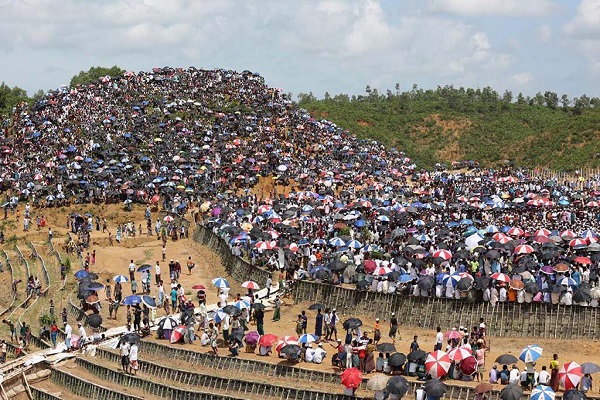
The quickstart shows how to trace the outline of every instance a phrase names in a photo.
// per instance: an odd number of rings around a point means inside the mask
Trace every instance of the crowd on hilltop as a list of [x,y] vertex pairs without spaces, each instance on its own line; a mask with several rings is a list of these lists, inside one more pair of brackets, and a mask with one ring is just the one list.
[[[441,167],[431,171],[420,170],[405,153],[372,140],[360,139],[327,120],[317,120],[297,106],[278,89],[268,87],[259,75],[246,71],[184,69],[164,67],[138,73],[129,72],[73,88],[62,87],[49,93],[31,107],[24,105],[15,108],[11,122],[3,128],[1,177],[6,194],[5,209],[18,207],[19,202],[32,202],[37,208],[75,202],[145,202],[179,213],[198,206],[197,218],[228,240],[234,253],[247,256],[255,264],[286,271],[289,279],[315,279],[332,283],[353,282],[362,290],[459,297],[493,301],[534,301],[597,306],[599,294],[597,286],[600,255],[598,181],[577,182],[535,179],[525,170],[507,167],[500,170],[476,169],[469,172],[448,171]],[[255,186],[260,181],[274,180],[277,185]]]

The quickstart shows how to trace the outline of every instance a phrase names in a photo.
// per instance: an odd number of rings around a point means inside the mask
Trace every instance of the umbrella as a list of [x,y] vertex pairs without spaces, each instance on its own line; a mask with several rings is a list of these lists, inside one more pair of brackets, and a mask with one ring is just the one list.
[[159,321],[158,326],[163,330],[171,330],[175,328],[178,324],[178,323],[174,318],[170,317],[166,317]]
[[298,340],[299,343],[310,343],[315,342],[319,339],[318,336],[317,336],[313,334],[302,334]]
[[259,286],[256,282],[252,281],[246,281],[241,284],[242,287],[253,290],[257,290],[261,288]]
[[251,345],[255,345],[258,343],[260,336],[258,332],[256,331],[251,331],[246,334],[245,339],[246,344]]
[[425,290],[429,290],[435,285],[435,281],[433,277],[428,275],[423,275],[425,276],[420,277],[417,283],[417,285],[420,289]]
[[152,269],[152,266],[149,264],[144,264],[137,268],[137,272],[141,272],[148,271]]
[[[281,348],[280,354],[282,354],[286,356],[291,356],[299,354],[301,350],[300,346],[296,344],[287,344]],[[261,339],[262,341],[262,336]],[[260,344],[260,339],[259,342]]]
[[558,281],[558,284],[565,286],[577,286],[577,283],[573,278],[569,277],[564,277]]
[[182,339],[184,338],[188,331],[186,326],[185,325],[181,325],[174,328],[172,333],[171,334],[170,339],[170,343],[176,343]]
[[426,370],[432,377],[436,378],[440,378],[444,376],[448,371],[450,367],[451,363],[450,356],[449,358],[448,354],[440,350],[436,350],[428,355],[425,362],[425,366]]
[[446,332],[445,336],[449,339],[461,339],[462,337],[462,333],[456,330],[453,330]]
[[144,304],[150,308],[156,308],[157,306],[156,300],[152,296],[146,295],[142,295],[141,297],[143,305]]
[[492,390],[492,386],[491,384],[486,382],[482,382],[475,387],[475,393],[480,394],[489,392]]
[[438,379],[434,378],[425,383],[424,388],[424,389],[428,396],[437,397],[442,397],[445,393],[447,389],[447,387],[443,382]]
[[112,278],[114,282],[123,283],[128,282],[129,280],[126,276],[122,275],[118,275]]
[[403,365],[406,361],[406,356],[402,353],[394,353],[389,357],[388,364],[392,367],[398,367]]
[[241,313],[241,309],[235,306],[235,305],[230,304],[221,309],[225,313],[233,316],[238,315]]
[[523,396],[523,389],[517,384],[510,384],[501,390],[500,395],[501,400],[520,400]]
[[273,345],[274,343],[278,341],[278,337],[276,335],[272,334],[268,334],[261,336],[259,340],[259,344],[264,347],[269,347]]
[[451,350],[448,354],[451,360],[458,362],[472,356],[473,355],[472,351],[468,348],[464,347],[459,347]]
[[309,310],[321,310],[325,309],[325,306],[323,304],[319,303],[315,303],[308,307]]
[[97,291],[103,289],[104,287],[104,285],[98,282],[91,282],[85,286],[89,290]]
[[497,273],[492,274],[491,277],[493,279],[500,282],[509,283],[510,281],[510,277],[507,275],[506,274],[497,272]]
[[599,372],[600,372],[600,366],[592,362],[587,362],[582,364],[581,365],[581,372],[584,374],[593,374]]
[[575,362],[570,362],[563,365],[559,372],[559,381],[562,386],[567,390],[576,388],[580,381],[583,375],[580,365]]
[[530,396],[530,400],[554,400],[556,394],[552,388],[548,386],[544,385],[538,385],[532,389]]
[[228,288],[229,286],[229,285],[226,279],[221,277],[220,277],[213,279],[212,282],[213,285],[219,288]]
[[102,324],[102,316],[101,318],[100,314],[93,314],[88,317],[87,324],[91,327],[97,329],[98,327],[99,329]]
[[368,390],[377,391],[381,391],[385,389],[390,378],[389,376],[382,374],[377,374],[369,378],[369,379],[366,386]]
[[83,270],[78,270],[74,275],[76,279],[80,280],[90,275],[87,271]]
[[136,334],[138,333],[128,333],[121,337],[121,341],[123,341],[131,344],[135,343],[139,343],[141,339],[140,335]]
[[473,284],[473,280],[469,278],[464,277],[459,280],[456,286],[456,288],[460,291],[468,291],[471,287]]
[[250,307],[250,303],[246,300],[242,300],[236,301],[233,305],[240,310],[245,309],[249,309]]
[[510,287],[516,290],[523,290],[525,286],[525,285],[522,280],[518,279],[512,279],[509,284]]
[[387,392],[395,395],[399,397],[397,398],[401,398],[409,391],[409,386],[408,382],[405,377],[401,376],[392,376],[388,381],[386,387]]
[[[347,388],[358,388],[362,382],[362,372],[357,368],[348,368],[343,371],[341,375],[341,384]],[[282,353],[288,346],[292,346],[299,347],[295,345],[288,345],[282,349]]]
[[477,366],[477,359],[473,356],[469,356],[461,361],[460,366],[460,370],[466,375],[471,375],[476,372]]
[[415,362],[419,360],[424,357],[427,353],[425,351],[421,350],[413,350],[407,355],[407,359],[412,362]]
[[213,320],[218,324],[224,320],[228,317],[228,314],[222,311],[223,310],[218,310],[213,316]]
[[499,356],[498,356],[496,360],[494,361],[496,362],[503,365],[514,364],[518,362],[518,360],[514,355],[508,354],[504,354]]
[[251,308],[257,310],[264,310],[265,308],[264,304],[263,304],[259,302],[256,302],[252,304]]
[[396,350],[395,346],[391,343],[381,343],[377,345],[377,351],[385,353],[392,353],[396,351]]
[[574,389],[570,389],[570,390],[565,391],[562,396],[563,400],[587,400],[588,398],[586,394],[578,390]]
[[534,362],[539,358],[541,357],[543,349],[539,346],[534,344],[535,345],[530,345],[523,349],[520,354],[519,359],[525,363],[530,362]]
[[348,330],[357,328],[361,326],[362,326],[362,322],[360,319],[356,318],[350,318],[345,321],[344,321],[343,325],[344,329]]
[[89,304],[94,304],[98,302],[99,302],[99,297],[96,295],[91,295],[86,298],[86,303]]
[[124,305],[128,305],[133,306],[141,303],[142,301],[141,296],[135,295],[130,295],[132,296],[128,296],[122,300],[122,304]]

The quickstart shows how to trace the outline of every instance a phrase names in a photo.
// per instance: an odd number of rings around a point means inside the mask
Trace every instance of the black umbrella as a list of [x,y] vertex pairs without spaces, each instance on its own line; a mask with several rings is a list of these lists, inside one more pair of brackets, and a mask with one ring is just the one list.
[[491,250],[490,250],[486,253],[486,257],[489,259],[498,259],[500,258],[500,254],[497,250],[493,249]]
[[315,278],[323,281],[328,280],[331,276],[331,271],[327,269],[321,269],[315,273]]
[[350,318],[343,322],[343,328],[347,330],[354,329],[359,327],[363,324],[361,320],[357,318]]
[[465,277],[459,280],[456,286],[456,288],[460,291],[466,291],[470,289],[474,281],[469,278]]
[[242,342],[243,339],[245,335],[244,330],[244,329],[240,327],[232,330],[231,335],[236,340],[240,342]]
[[587,290],[579,288],[573,294],[573,301],[580,303],[581,302],[587,302],[591,300],[591,294],[589,290]]
[[388,363],[391,367],[398,367],[403,365],[406,361],[406,356],[402,353],[395,353],[389,356]]
[[319,303],[314,303],[307,309],[312,310],[321,310],[325,309],[325,306],[323,304]]
[[222,310],[224,312],[230,315],[234,316],[239,315],[241,314],[241,310],[235,306],[230,304],[230,305],[225,306]]
[[503,400],[520,400],[523,396],[523,388],[517,384],[510,384],[501,390],[500,394],[500,398]]
[[259,302],[256,302],[252,304],[251,308],[255,309],[256,310],[264,310],[265,308],[264,304],[263,304]]
[[381,343],[377,345],[377,349],[379,352],[388,353],[392,353],[396,351],[394,344],[390,343]]
[[425,356],[426,354],[426,352],[422,350],[413,350],[407,355],[407,359],[412,362],[415,362],[419,360]]
[[570,390],[564,392],[562,396],[563,400],[587,400],[588,398],[586,394],[578,390],[574,389],[570,389]]
[[479,290],[484,290],[489,286],[490,282],[491,281],[489,277],[476,277],[475,280],[474,284],[476,289]]
[[582,373],[587,374],[593,374],[599,372],[600,372],[600,366],[592,362],[588,362],[581,364],[581,367]]
[[518,362],[518,358],[513,355],[509,354],[504,354],[499,356],[498,356],[496,360],[494,361],[496,362],[503,365],[514,364]]
[[93,328],[99,328],[102,324],[103,319],[102,318],[100,315],[101,314],[92,314],[92,315],[88,317],[88,325],[92,327]]
[[153,267],[149,264],[144,264],[137,268],[137,272],[149,271]]
[[121,337],[121,340],[125,342],[127,342],[131,344],[135,343],[139,343],[141,339],[140,335],[136,334],[138,333],[128,333]]
[[361,280],[356,283],[356,289],[359,291],[368,291],[370,284],[365,280]]
[[539,291],[539,289],[537,283],[533,282],[527,282],[524,287],[525,292],[529,293],[533,295],[537,294]]
[[443,382],[438,379],[435,379],[435,378],[425,383],[424,388],[425,392],[430,396],[435,397],[442,397],[445,393],[447,389],[447,387]]
[[425,275],[420,277],[417,283],[417,285],[420,289],[425,290],[430,290],[435,284],[435,278],[429,275]]
[[300,346],[293,344],[289,344],[281,348],[281,350],[280,353],[285,355],[288,356],[296,354],[298,354],[301,350]]
[[409,386],[408,382],[405,377],[401,376],[392,376],[388,381],[386,387],[386,391],[392,394],[399,396],[400,399],[408,392]]

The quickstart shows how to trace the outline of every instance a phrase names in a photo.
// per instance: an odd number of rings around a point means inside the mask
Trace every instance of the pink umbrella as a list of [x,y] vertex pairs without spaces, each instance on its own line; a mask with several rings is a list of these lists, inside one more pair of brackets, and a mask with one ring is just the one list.
[[377,267],[377,266],[374,260],[365,260],[363,265],[366,272],[369,273],[373,273]]
[[258,342],[260,336],[258,332],[256,331],[251,331],[246,334],[244,339],[247,345],[256,345]]
[[425,362],[426,371],[434,378],[440,378],[444,376],[448,371],[450,367],[451,363],[450,358],[448,354],[440,350],[436,350],[428,355]]
[[574,389],[579,383],[583,375],[580,365],[575,362],[570,362],[563,365],[559,372],[559,383],[563,386],[565,390]]
[[446,333],[446,337],[449,339],[461,339],[462,337],[462,333],[456,330],[452,330],[447,332]]

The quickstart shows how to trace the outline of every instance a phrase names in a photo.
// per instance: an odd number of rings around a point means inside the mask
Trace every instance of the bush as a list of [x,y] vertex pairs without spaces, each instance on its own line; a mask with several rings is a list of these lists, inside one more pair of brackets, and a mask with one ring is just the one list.
[[56,321],[56,317],[50,314],[42,314],[44,315],[40,315],[39,320],[40,325],[43,326],[49,327],[52,323]]

